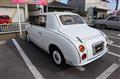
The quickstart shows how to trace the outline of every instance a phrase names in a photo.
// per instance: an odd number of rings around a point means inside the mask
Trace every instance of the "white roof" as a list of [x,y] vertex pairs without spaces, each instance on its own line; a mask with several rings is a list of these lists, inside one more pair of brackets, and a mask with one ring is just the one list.
[[47,13],[43,13],[43,15],[46,14],[45,15],[49,14],[60,15],[77,15],[77,14],[70,12],[49,12]]

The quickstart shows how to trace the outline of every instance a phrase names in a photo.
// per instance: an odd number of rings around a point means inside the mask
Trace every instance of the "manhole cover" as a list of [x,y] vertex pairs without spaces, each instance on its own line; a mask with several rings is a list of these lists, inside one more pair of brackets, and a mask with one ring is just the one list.
[[0,41],[0,44],[6,44],[8,42],[6,41]]

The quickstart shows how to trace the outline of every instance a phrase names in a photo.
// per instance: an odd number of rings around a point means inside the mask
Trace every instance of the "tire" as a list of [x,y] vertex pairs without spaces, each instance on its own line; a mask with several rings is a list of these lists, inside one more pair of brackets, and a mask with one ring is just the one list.
[[26,38],[27,42],[29,42],[30,44],[31,41],[27,32],[26,33]]
[[108,27],[104,24],[103,24],[99,26],[101,29],[106,29]]
[[59,50],[61,49],[55,48],[51,51],[51,57],[54,63],[59,67],[61,67],[65,65],[65,59],[61,51]]

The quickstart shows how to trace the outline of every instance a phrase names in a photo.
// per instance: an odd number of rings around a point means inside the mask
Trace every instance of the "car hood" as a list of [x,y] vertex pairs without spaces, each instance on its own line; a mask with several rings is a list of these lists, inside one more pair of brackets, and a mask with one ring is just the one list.
[[77,40],[77,38],[81,39],[82,40],[87,40],[89,38],[93,39],[91,38],[97,36],[101,35],[100,31],[92,28],[86,25],[87,24],[82,24],[80,25],[72,25],[62,26],[59,30],[61,33],[75,40]]

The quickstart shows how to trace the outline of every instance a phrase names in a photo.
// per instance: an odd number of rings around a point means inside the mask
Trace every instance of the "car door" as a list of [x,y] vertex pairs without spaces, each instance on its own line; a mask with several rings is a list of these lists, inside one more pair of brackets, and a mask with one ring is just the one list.
[[120,18],[119,16],[118,28],[120,31]]
[[35,27],[35,30],[36,34],[35,32],[36,38],[40,48],[45,49],[45,47],[44,43],[46,39],[45,40],[44,36],[46,33],[45,34],[46,26],[46,15],[42,15],[38,16],[38,18],[36,19],[36,23],[37,27]]
[[43,48],[42,45],[43,47],[42,43],[43,45],[42,41],[41,37],[42,39],[42,33],[43,35],[42,31],[44,27],[45,29],[45,24],[43,20],[45,20],[45,18],[41,15],[37,16],[34,16],[33,22],[31,23],[31,27],[27,30],[29,30],[29,36],[33,42],[41,48]]
[[116,25],[114,20],[115,18],[115,16],[110,16],[112,17],[109,17],[106,21],[107,28],[114,28],[112,27]]
[[116,24],[112,27],[115,29],[119,29],[120,31],[120,17],[115,16],[117,17],[114,19],[115,23]]
[[39,26],[37,25],[33,25],[35,24],[31,25],[31,28],[29,28],[29,36],[32,41],[39,46],[40,44],[39,37],[38,39],[39,35],[38,33],[39,33],[38,27],[39,29]]

